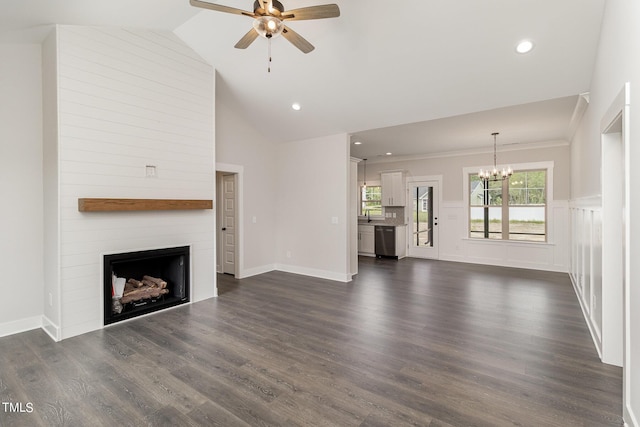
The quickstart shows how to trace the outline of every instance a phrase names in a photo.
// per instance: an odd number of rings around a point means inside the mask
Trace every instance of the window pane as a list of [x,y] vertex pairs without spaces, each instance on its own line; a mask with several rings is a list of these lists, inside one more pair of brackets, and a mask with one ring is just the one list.
[[471,175],[470,186],[470,206],[484,206],[484,190],[483,183],[477,175]]
[[537,241],[546,242],[546,229],[545,206],[536,207],[532,206],[524,207],[509,207],[509,239],[516,240]]
[[378,216],[382,216],[381,195],[381,186],[368,186],[365,188],[361,187],[361,215]]
[[513,174],[509,181],[509,205],[541,205],[546,203],[546,170],[538,170],[536,171],[531,171],[517,172]]
[[366,189],[363,189],[362,199],[365,200],[381,200],[381,186],[367,186]]
[[502,207],[489,207],[489,239],[502,239]]
[[[485,208],[479,207],[472,207],[470,210],[470,237],[475,238],[485,238]],[[491,239],[502,239],[502,216],[501,207],[488,207],[488,237]]]
[[470,237],[475,238],[484,238],[484,208],[480,207],[472,207],[470,210]]
[[502,204],[502,189],[501,187],[497,189],[493,188],[492,189],[490,184],[490,187],[488,191],[489,198],[489,202],[488,204],[492,206],[501,206]]
[[[506,181],[489,181],[486,190],[483,181],[475,174],[469,176],[470,182],[469,204],[470,208],[469,227],[469,237],[497,239],[502,239],[502,222],[508,222],[509,240],[546,241],[546,192],[547,170],[517,171]],[[507,205],[509,209],[505,213],[509,217],[502,218],[503,204]]]
[[363,210],[362,214],[364,215],[375,216],[381,216],[382,214],[381,202],[365,202],[365,204],[363,204]]

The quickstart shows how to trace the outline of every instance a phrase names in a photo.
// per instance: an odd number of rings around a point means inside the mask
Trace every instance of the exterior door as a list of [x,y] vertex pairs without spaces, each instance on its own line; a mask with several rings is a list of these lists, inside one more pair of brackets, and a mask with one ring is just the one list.
[[236,174],[223,175],[223,203],[222,240],[222,250],[223,254],[222,259],[222,265],[223,273],[235,275],[236,273],[236,182]]
[[409,199],[407,204],[408,216],[407,220],[408,226],[408,256],[413,257],[438,259],[438,212],[439,186],[437,181],[421,181],[419,182],[408,182],[408,195]]

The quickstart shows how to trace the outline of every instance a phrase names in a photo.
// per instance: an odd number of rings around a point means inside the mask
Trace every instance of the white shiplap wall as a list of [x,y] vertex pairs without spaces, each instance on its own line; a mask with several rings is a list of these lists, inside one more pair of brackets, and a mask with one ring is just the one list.
[[[154,212],[82,213],[77,210],[77,199],[84,197],[206,199],[213,199],[215,194],[214,145],[214,70],[173,34],[168,32],[97,27],[59,26],[57,30],[58,150],[57,154],[59,203],[59,295],[52,295],[53,303],[60,302],[60,319],[48,319],[58,325],[57,338],[62,339],[103,327],[102,258],[104,254],[191,244],[192,302],[216,296],[215,269],[215,210]],[[156,177],[146,177],[146,165],[156,166]]]

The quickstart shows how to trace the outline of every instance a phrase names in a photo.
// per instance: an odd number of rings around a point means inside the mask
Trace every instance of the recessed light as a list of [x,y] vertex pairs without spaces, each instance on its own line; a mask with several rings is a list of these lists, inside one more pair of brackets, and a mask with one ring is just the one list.
[[301,110],[301,105],[298,103],[293,103],[291,107],[292,107],[293,110],[297,111]]
[[391,152],[387,152],[386,155],[389,156],[393,154]]
[[355,144],[353,145],[360,145],[363,143],[359,141],[357,141],[353,143]]
[[534,45],[532,41],[528,40],[522,40],[517,44],[516,48],[516,52],[523,54],[530,52],[533,49]]

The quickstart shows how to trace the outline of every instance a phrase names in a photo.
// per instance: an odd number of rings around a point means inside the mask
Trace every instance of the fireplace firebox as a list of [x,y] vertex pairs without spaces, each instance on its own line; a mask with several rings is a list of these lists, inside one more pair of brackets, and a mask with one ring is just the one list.
[[189,292],[190,286],[189,259],[190,253],[189,246],[177,247],[104,255],[104,324],[106,325],[166,308],[189,302],[190,298]]

